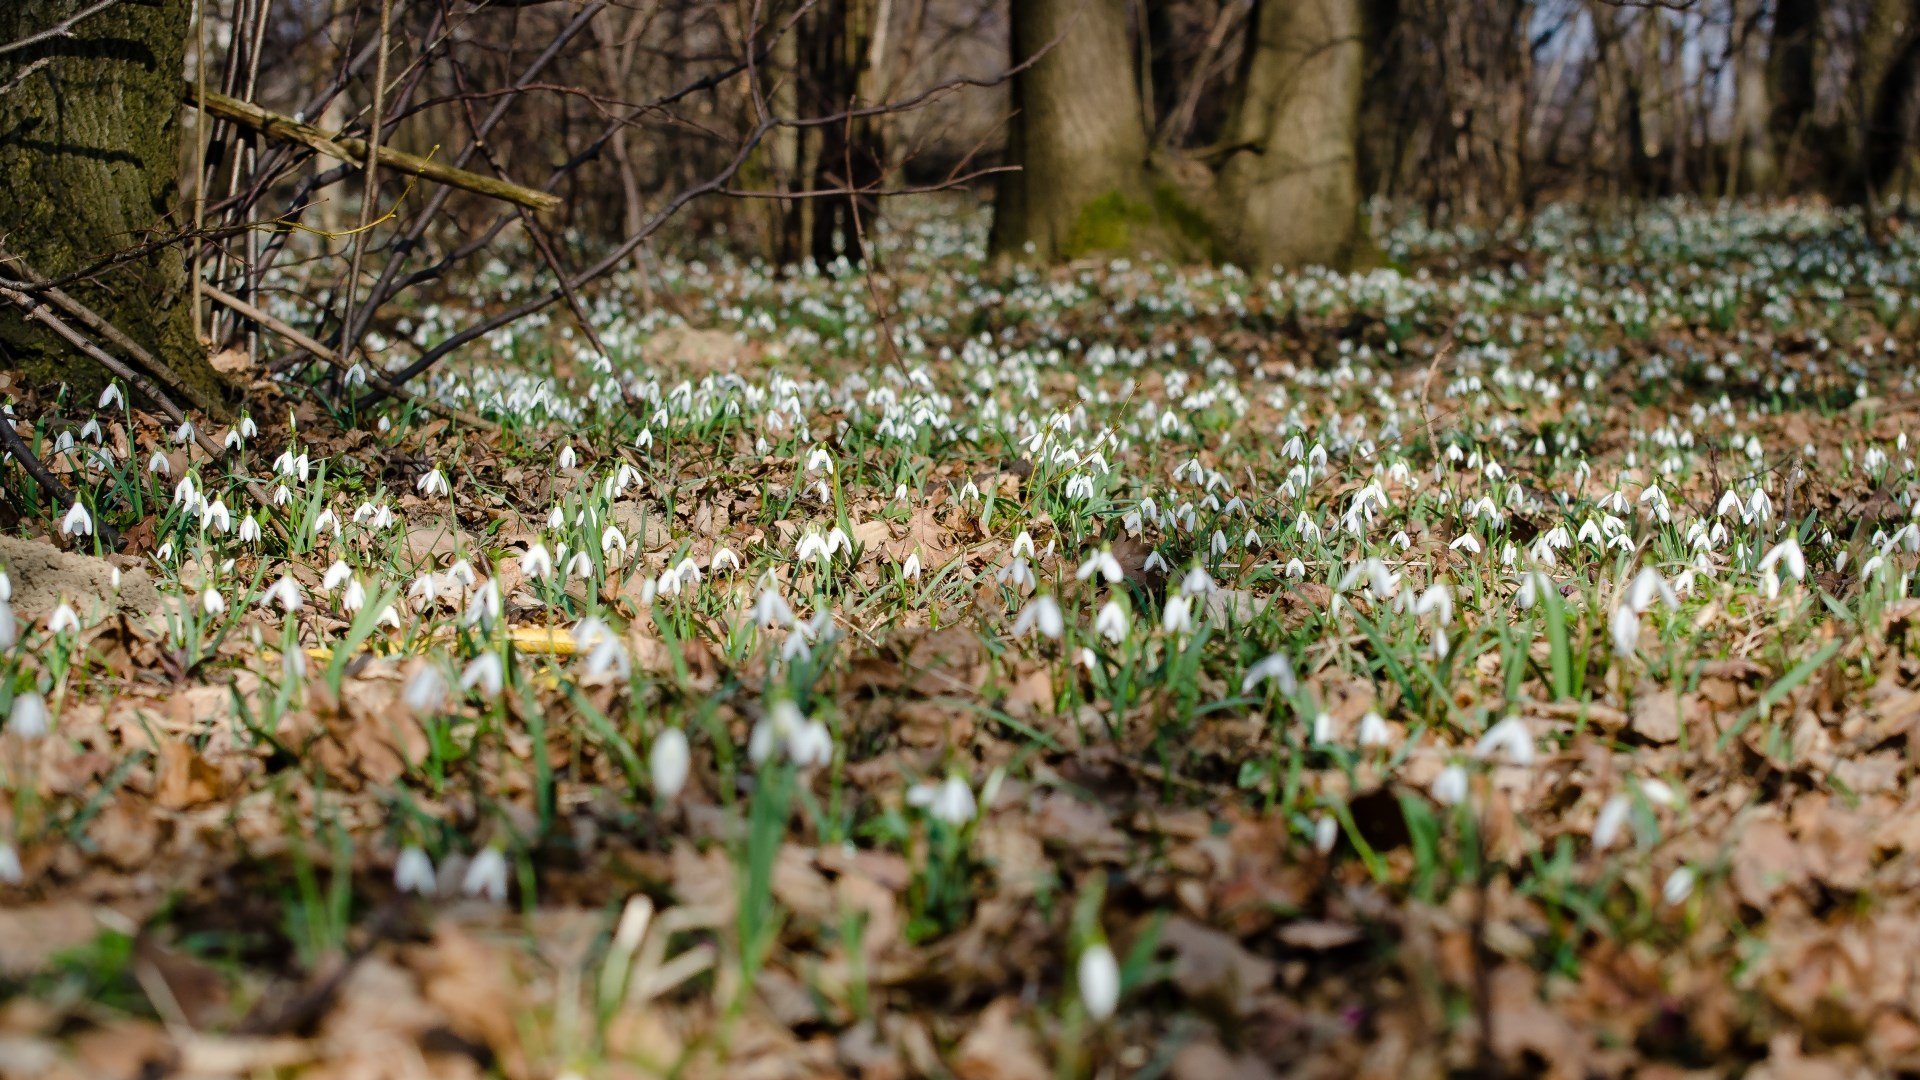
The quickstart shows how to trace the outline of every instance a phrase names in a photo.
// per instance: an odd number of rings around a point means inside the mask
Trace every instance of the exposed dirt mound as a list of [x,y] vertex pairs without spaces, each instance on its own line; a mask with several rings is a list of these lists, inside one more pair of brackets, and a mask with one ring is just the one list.
[[17,615],[26,620],[37,619],[53,609],[63,598],[79,609],[110,603],[125,613],[138,614],[156,611],[161,599],[145,570],[136,567],[122,568],[117,591],[113,580],[114,564],[105,559],[66,552],[41,541],[0,536],[0,565],[4,567],[12,582],[12,604]]

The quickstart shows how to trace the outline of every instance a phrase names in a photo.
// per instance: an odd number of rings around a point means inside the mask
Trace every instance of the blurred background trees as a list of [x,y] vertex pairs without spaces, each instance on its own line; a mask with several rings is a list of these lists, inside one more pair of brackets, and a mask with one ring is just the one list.
[[[1897,213],[1910,186],[1920,56],[1919,0],[768,0],[205,0],[51,0],[0,6],[0,219],[13,284],[47,300],[49,282],[189,383],[205,381],[201,346],[258,351],[263,334],[292,340],[253,314],[272,296],[289,325],[336,362],[351,364],[405,298],[503,257],[539,264],[548,287],[501,310],[507,320],[556,304],[586,325],[580,291],[616,266],[649,264],[658,245],[711,244],[787,267],[837,271],[860,263],[883,199],[904,193],[963,188],[993,202],[992,246],[1002,257],[1056,262],[1118,253],[1243,264],[1368,264],[1367,207],[1415,205],[1436,225],[1512,226],[1547,201],[1571,200],[1609,213],[1666,195],[1823,197]],[[0,319],[0,351],[20,365],[47,351],[49,329],[18,304]],[[490,326],[403,365],[409,378]],[[501,199],[483,180],[554,199]],[[195,105],[203,91],[237,103],[225,112]],[[474,182],[417,175],[419,159]],[[274,275],[298,266],[297,296]]]

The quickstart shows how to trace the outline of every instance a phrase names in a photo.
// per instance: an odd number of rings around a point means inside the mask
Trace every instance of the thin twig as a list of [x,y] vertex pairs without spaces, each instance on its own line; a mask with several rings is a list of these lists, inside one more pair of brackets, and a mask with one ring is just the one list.
[[47,494],[54,504],[61,507],[72,506],[74,496],[61,485],[48,469],[30,450],[13,426],[13,416],[0,417],[0,442],[5,442],[5,448]]
[[[327,363],[344,372],[354,368],[328,347],[261,309],[227,293],[209,283],[203,286],[205,295]],[[370,363],[360,367],[369,383],[393,395],[416,404],[426,411],[482,430],[499,431],[499,425],[475,414],[429,399],[403,387],[393,385]]]
[[39,31],[7,44],[0,44],[0,56],[5,54],[58,38],[71,37],[73,29],[79,22],[116,4],[120,0],[99,0],[95,4],[61,20],[45,30]]

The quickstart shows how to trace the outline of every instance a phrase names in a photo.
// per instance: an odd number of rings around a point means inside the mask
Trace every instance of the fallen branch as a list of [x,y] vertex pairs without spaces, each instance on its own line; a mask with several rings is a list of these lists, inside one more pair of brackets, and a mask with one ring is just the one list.
[[[343,372],[354,368],[325,345],[254,305],[233,296],[210,284],[202,283],[203,295],[223,305]],[[411,401],[430,413],[483,430],[498,431],[498,425],[475,414],[437,402],[391,382],[372,365],[368,364],[361,369],[370,384],[380,391]]]
[[[183,83],[186,102],[203,107],[208,113],[274,138],[301,144],[327,156],[357,165],[366,163],[369,145],[360,138],[330,136],[321,129],[253,104],[209,90],[204,93],[192,83]],[[540,211],[556,210],[563,201],[556,195],[468,171],[381,145],[374,150],[378,165],[402,173]]]
[[52,503],[60,508],[71,507],[74,498],[32,452],[14,428],[12,416],[0,416],[0,443],[4,443],[4,449],[15,459],[46,493]]
[[[173,423],[188,425],[194,443],[213,460],[218,461],[227,456],[225,451],[211,440],[165,393],[128,364],[107,352],[54,313],[47,301],[7,284],[0,283],[0,299],[17,306],[25,318],[40,323],[92,360],[125,381],[139,393],[149,397]],[[288,536],[287,526],[273,506],[267,493],[256,481],[245,479],[246,487],[266,515],[268,526],[283,536]]]

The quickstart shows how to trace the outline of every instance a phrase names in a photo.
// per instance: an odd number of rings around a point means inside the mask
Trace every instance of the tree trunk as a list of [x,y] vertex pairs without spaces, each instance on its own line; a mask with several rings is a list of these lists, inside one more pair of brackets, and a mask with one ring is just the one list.
[[1740,0],[1733,10],[1734,103],[1731,130],[1733,145],[1727,164],[1728,173],[1725,194],[1766,193],[1774,188],[1777,172],[1776,148],[1771,128],[1772,112],[1769,101],[1768,59],[1759,25],[1763,6],[1760,0]]
[[1855,62],[1847,103],[1855,112],[1853,148],[1841,197],[1862,204],[1873,204],[1909,153],[1915,78],[1920,74],[1920,0],[1872,0],[1866,13],[1866,28],[1860,37],[1860,55]]
[[[65,275],[184,227],[177,194],[180,157],[179,99],[192,6],[188,0],[120,4],[81,20],[70,34],[0,56],[0,87],[40,60],[46,61],[0,98],[0,232],[8,249],[46,278]],[[195,337],[191,314],[191,287],[181,246],[171,244],[67,289],[209,398],[218,399],[224,386]],[[102,386],[108,374],[9,310],[0,312],[0,360],[47,381],[64,381],[82,390]],[[83,9],[82,0],[0,4],[0,43],[17,41]]]
[[1344,265],[1355,256],[1359,202],[1356,153],[1360,86],[1364,71],[1361,6],[1356,0],[1258,0],[1238,108],[1228,126],[1227,142],[1232,152],[1220,175],[1222,210],[1240,223],[1236,232],[1222,235],[1234,259],[1256,268],[1307,263]]
[[1143,125],[1128,41],[1127,0],[1011,0],[1011,57],[1014,65],[1046,52],[1013,80],[1008,159],[1021,170],[1000,174],[990,247],[996,254],[1059,262],[1096,251],[1121,252],[1149,249],[1153,232],[1147,134]]
[[1820,19],[1819,0],[1776,0],[1767,51],[1767,74],[1770,115],[1769,121],[1777,167],[1784,182],[1791,183],[1817,102],[1816,57]]
[[1251,34],[1220,147],[1199,156],[1222,161],[1217,172],[1193,157],[1150,151],[1146,115],[1129,36],[1127,0],[1012,0],[1012,62],[1040,58],[1014,78],[1008,157],[1021,171],[1002,174],[998,187],[991,249],[998,255],[1060,261],[1095,253],[1151,253],[1175,259],[1229,258],[1263,270],[1277,263],[1351,263],[1359,250],[1357,145],[1364,52],[1361,0],[1262,0],[1248,18]]

